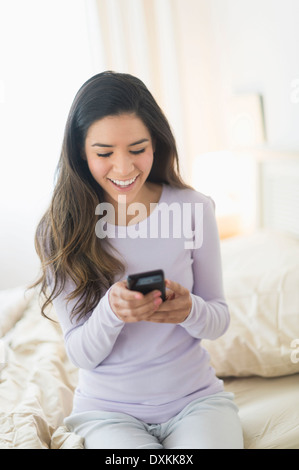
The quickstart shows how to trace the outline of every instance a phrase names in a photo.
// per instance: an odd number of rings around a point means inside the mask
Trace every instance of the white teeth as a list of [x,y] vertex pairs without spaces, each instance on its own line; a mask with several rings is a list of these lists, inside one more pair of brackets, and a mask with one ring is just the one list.
[[109,178],[112,182],[120,186],[124,186],[122,187],[128,186],[134,182],[136,180],[137,176],[129,180],[124,181],[116,180]]

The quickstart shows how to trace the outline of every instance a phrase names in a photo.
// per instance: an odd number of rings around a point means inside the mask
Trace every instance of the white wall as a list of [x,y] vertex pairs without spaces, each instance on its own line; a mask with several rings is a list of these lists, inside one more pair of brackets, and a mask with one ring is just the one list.
[[[236,94],[262,95],[264,107],[266,134],[265,146],[280,151],[299,150],[299,30],[297,23],[299,16],[299,0],[188,0],[184,2],[173,0],[177,10],[176,21],[180,40],[178,50],[181,80],[188,167],[195,188],[212,196],[216,203],[216,216],[224,218],[231,224],[234,217],[234,230],[225,228],[224,232],[231,233],[253,229],[256,225],[257,194],[256,161],[250,149],[240,149],[232,135],[232,117],[235,112],[231,98]],[[239,108],[249,115],[254,102],[243,99],[237,101]],[[258,122],[258,108],[253,109],[257,111],[254,115],[254,123]],[[251,139],[257,143],[260,139]]]
[[274,148],[295,150],[299,148],[299,32],[298,24],[299,12],[299,0],[211,0],[215,36],[221,63],[221,68],[220,72],[226,86],[225,93],[246,92],[253,92],[262,94],[264,101],[267,138],[267,145]]
[[48,204],[53,185],[54,172],[59,156],[65,120],[74,95],[83,82],[93,74],[92,59],[89,54],[89,38],[86,24],[85,5],[83,0],[55,0],[48,2],[38,0],[16,1],[0,0],[0,288],[8,288],[13,286],[32,282],[38,273],[39,263],[34,247],[34,234],[37,223]]

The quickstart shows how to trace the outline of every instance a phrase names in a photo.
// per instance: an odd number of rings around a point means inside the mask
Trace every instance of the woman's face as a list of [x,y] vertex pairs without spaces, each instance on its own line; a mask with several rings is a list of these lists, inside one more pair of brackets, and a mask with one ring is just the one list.
[[126,203],[139,202],[143,201],[144,186],[153,164],[153,143],[149,131],[141,119],[134,114],[123,114],[116,116],[108,116],[93,123],[88,130],[85,142],[85,155],[89,169],[93,177],[104,191],[106,201],[114,204],[119,201],[119,196],[126,196]]

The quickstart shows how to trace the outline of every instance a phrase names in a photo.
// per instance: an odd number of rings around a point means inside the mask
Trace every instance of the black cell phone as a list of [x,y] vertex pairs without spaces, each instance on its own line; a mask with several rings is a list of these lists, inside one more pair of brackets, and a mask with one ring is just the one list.
[[165,289],[164,274],[163,270],[159,269],[157,270],[150,271],[129,275],[128,274],[127,281],[127,285],[128,289],[141,292],[144,294],[146,294],[156,289],[161,291],[161,297],[164,302],[166,298]]

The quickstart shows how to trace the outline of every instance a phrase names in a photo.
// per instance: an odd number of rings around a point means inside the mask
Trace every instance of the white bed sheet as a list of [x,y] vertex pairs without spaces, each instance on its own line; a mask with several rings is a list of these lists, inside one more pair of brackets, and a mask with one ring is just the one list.
[[238,406],[243,429],[244,443],[246,449],[299,449],[299,374],[295,374],[281,377],[267,378],[262,377],[230,378],[225,378],[225,386],[226,390],[231,391],[235,394],[235,399]]

